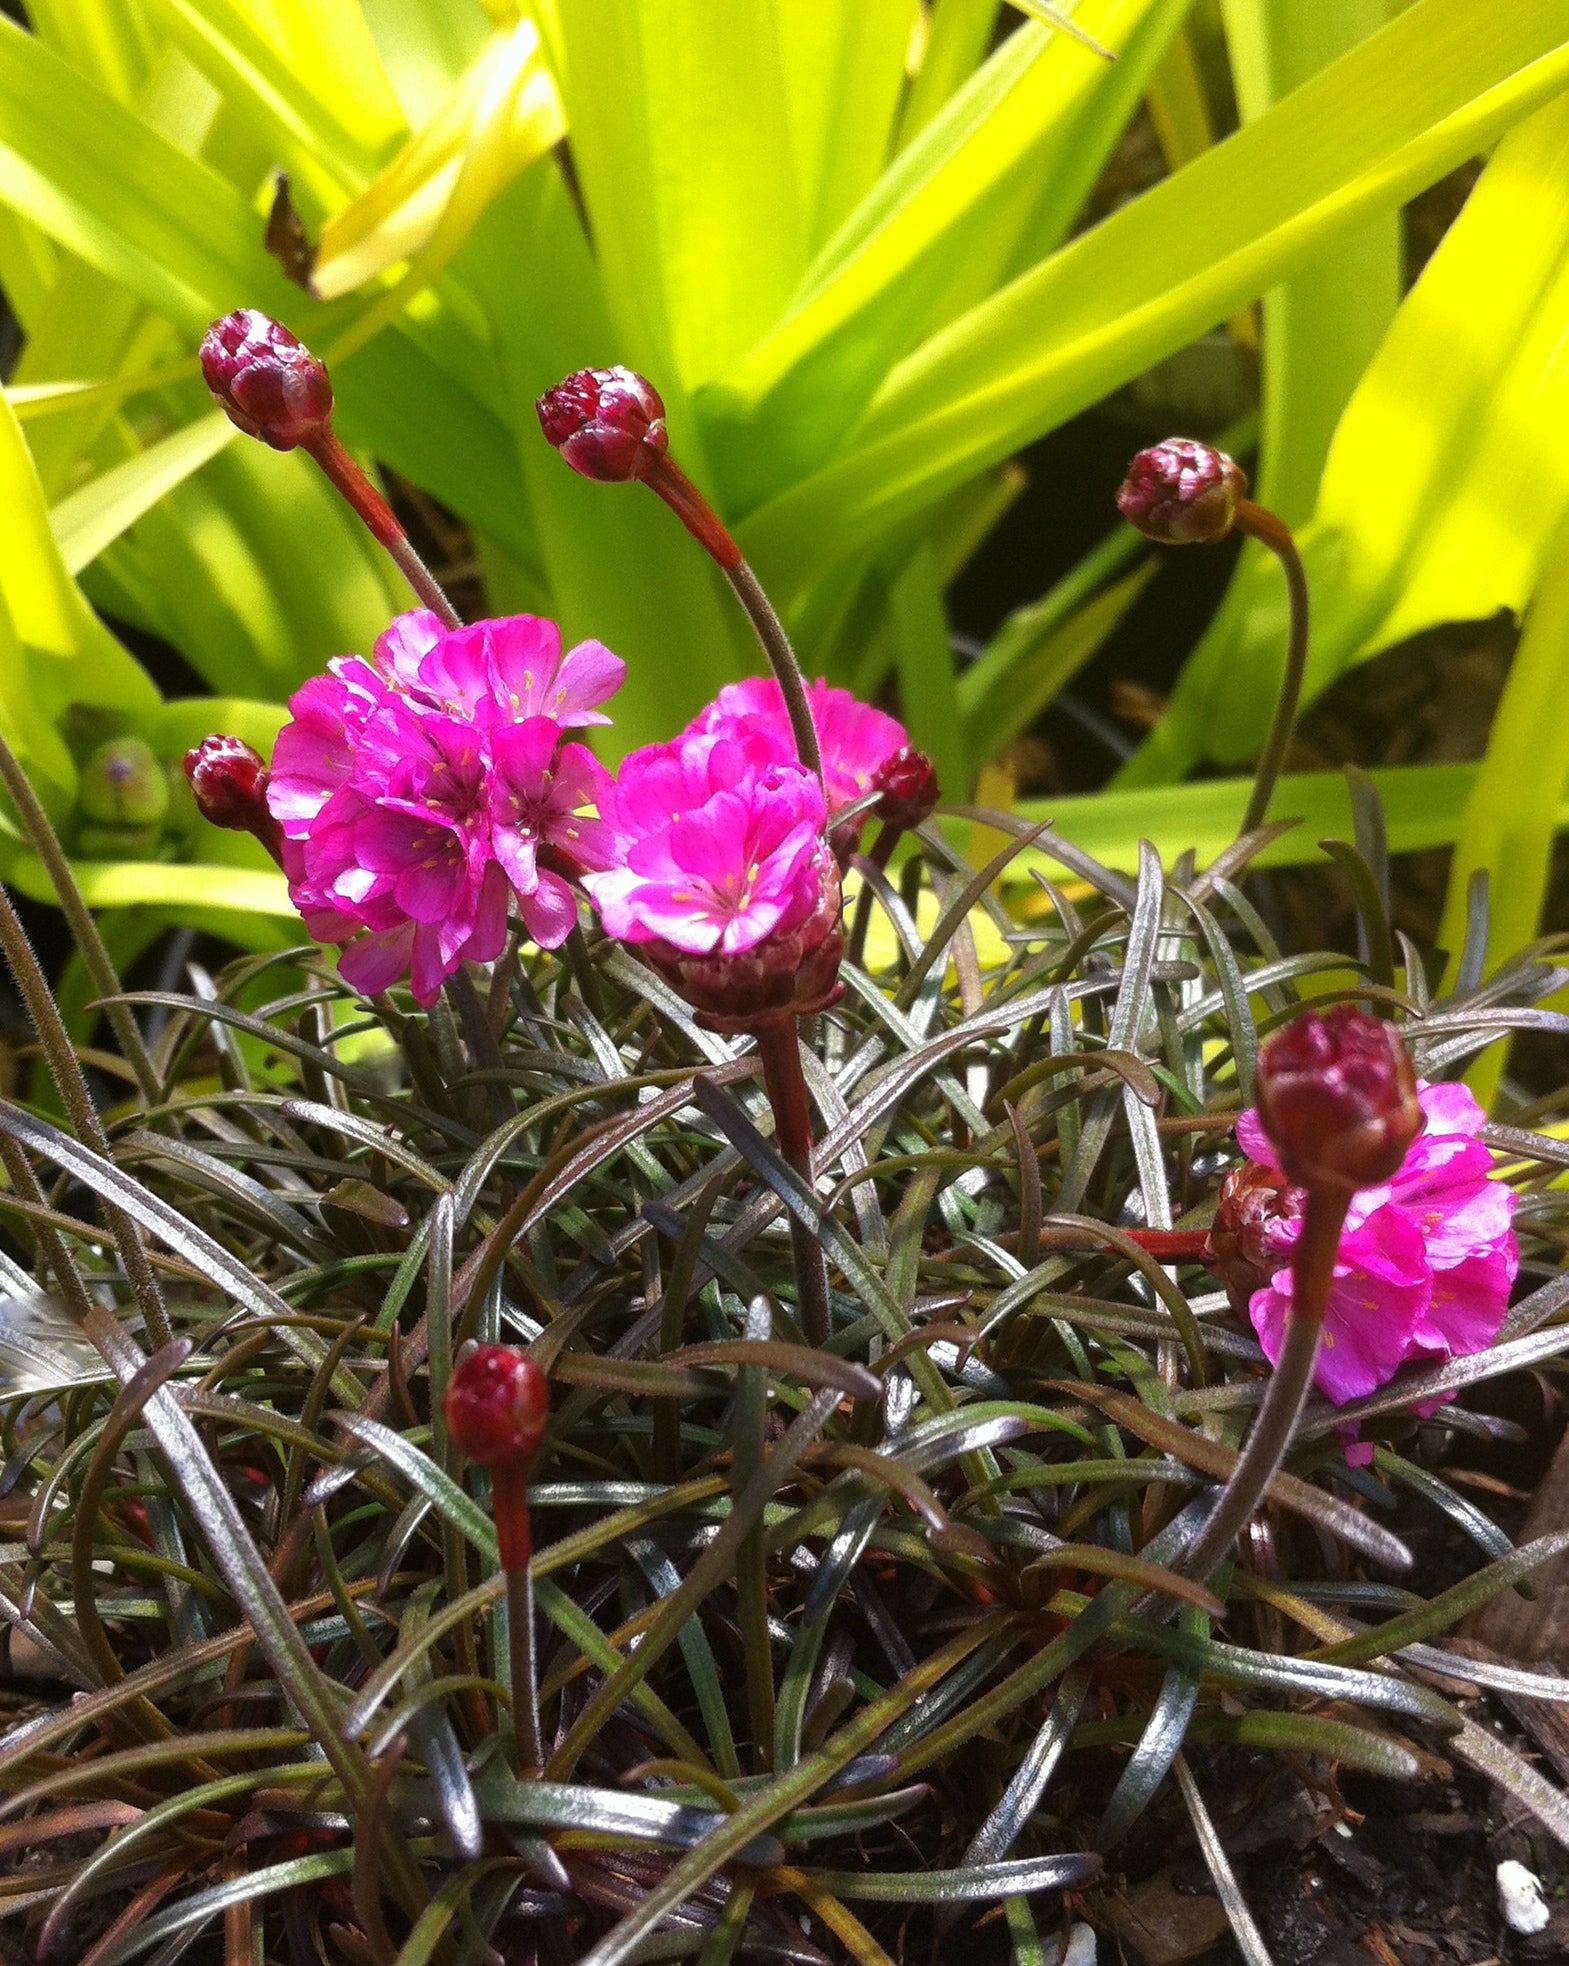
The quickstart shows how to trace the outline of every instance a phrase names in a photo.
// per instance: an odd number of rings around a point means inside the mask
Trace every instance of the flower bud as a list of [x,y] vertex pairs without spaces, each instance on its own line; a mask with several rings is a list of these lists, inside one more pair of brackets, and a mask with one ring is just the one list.
[[934,764],[924,752],[907,745],[883,762],[873,775],[872,785],[881,795],[876,811],[886,826],[897,832],[914,829],[930,816],[941,795]]
[[202,817],[222,829],[249,832],[282,864],[282,832],[267,805],[267,791],[271,774],[256,750],[235,736],[214,733],[186,753],[183,766]]
[[536,406],[543,434],[572,468],[585,477],[602,482],[625,482],[648,477],[669,449],[664,406],[653,386],[635,371],[619,366],[575,372],[542,396]]
[[211,324],[199,352],[203,375],[216,401],[240,430],[280,451],[288,451],[327,434],[334,400],[327,369],[289,330],[257,310],[240,309]]
[[1301,1187],[1355,1190],[1392,1180],[1423,1123],[1416,1078],[1407,1049],[1394,1027],[1345,1003],[1324,1014],[1308,1012],[1272,1038],[1261,1053],[1254,1092],[1258,1117],[1288,1178]]
[[1249,1160],[1233,1170],[1223,1183],[1208,1237],[1206,1264],[1226,1288],[1233,1309],[1247,1316],[1253,1294],[1287,1265],[1306,1197],[1300,1189],[1293,1188],[1280,1171]]
[[1226,453],[1195,439],[1171,438],[1134,456],[1115,500],[1124,517],[1147,536],[1167,544],[1212,543],[1224,538],[1232,528],[1239,501],[1248,493],[1247,475]]
[[97,746],[83,766],[78,793],[78,806],[86,819],[101,826],[125,828],[156,828],[166,815],[170,800],[170,787],[162,764],[150,745],[138,736],[115,737]]
[[455,1367],[445,1396],[444,1411],[451,1438],[461,1452],[483,1466],[531,1457],[542,1439],[549,1417],[549,1393],[546,1378],[529,1357],[515,1347],[482,1344],[467,1352]]

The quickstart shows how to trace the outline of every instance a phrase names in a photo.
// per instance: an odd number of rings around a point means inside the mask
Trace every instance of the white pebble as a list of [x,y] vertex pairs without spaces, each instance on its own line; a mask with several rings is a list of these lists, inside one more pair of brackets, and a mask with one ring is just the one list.
[[1517,1861],[1507,1860],[1498,1865],[1496,1875],[1497,1892],[1502,1916],[1512,1931],[1521,1934],[1534,1934],[1544,1929],[1550,1922],[1550,1910],[1543,1897],[1540,1881],[1536,1875]]
[[1076,1923],[1071,1929],[1062,1966],[1096,1966],[1097,1954],[1097,1944],[1095,1932],[1087,1923]]

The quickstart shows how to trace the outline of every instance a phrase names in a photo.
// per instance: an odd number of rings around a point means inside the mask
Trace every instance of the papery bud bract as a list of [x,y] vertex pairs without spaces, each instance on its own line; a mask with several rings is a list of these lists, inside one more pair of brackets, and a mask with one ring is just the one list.
[[78,793],[78,806],[86,819],[103,827],[154,828],[165,818],[170,800],[170,788],[163,765],[150,745],[140,737],[128,735],[109,739],[94,750],[83,765]]
[[1394,1027],[1344,1003],[1323,1014],[1307,1012],[1271,1039],[1260,1056],[1255,1085],[1256,1113],[1288,1178],[1299,1186],[1355,1190],[1392,1180],[1423,1124],[1416,1077],[1407,1049]]
[[1279,1170],[1249,1160],[1228,1174],[1221,1188],[1208,1237],[1207,1264],[1225,1286],[1233,1309],[1246,1316],[1253,1294],[1287,1264],[1305,1199],[1301,1190],[1293,1188]]
[[543,434],[578,474],[600,482],[624,482],[647,477],[669,449],[664,406],[656,390],[645,378],[628,368],[616,367],[575,372],[543,395],[536,405]]
[[1117,507],[1128,521],[1151,538],[1167,544],[1214,543],[1230,533],[1239,501],[1245,496],[1249,485],[1245,473],[1226,453],[1195,439],[1171,438],[1136,455],[1117,494]]
[[240,430],[282,452],[319,439],[327,431],[334,402],[328,370],[288,329],[255,309],[240,309],[211,324],[204,337],[199,354],[203,375],[216,401]]
[[811,913],[795,927],[771,935],[742,954],[697,955],[660,940],[642,944],[640,950],[699,1013],[699,1022],[709,1029],[746,1032],[825,1009],[843,993],[839,977],[844,948],[841,885],[837,861],[826,845],[814,859],[817,899]]
[[282,830],[268,808],[267,792],[271,774],[256,750],[237,737],[214,733],[184,755],[184,769],[202,817],[220,828],[251,833],[282,863]]
[[525,1459],[535,1453],[549,1419],[549,1389],[545,1376],[527,1355],[513,1346],[479,1345],[462,1357],[454,1368],[444,1400],[445,1417],[452,1440],[464,1455],[482,1465]]

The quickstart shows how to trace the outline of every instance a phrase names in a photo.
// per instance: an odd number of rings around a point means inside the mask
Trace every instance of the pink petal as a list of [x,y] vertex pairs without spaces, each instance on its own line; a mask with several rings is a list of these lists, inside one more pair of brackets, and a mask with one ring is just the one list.
[[1236,1124],[1237,1139],[1246,1157],[1261,1165],[1272,1168],[1280,1167],[1273,1148],[1254,1108],[1249,1108],[1240,1115]]
[[1428,1134],[1478,1137],[1487,1117],[1468,1087],[1461,1083],[1422,1084],[1419,1091],[1419,1103],[1428,1123]]
[[1495,1340],[1507,1313],[1512,1285],[1518,1270],[1518,1251],[1512,1235],[1502,1244],[1434,1273],[1432,1293],[1423,1328],[1424,1342],[1446,1349],[1450,1356],[1468,1356],[1488,1348]]
[[339,972],[351,986],[366,996],[376,995],[390,987],[407,970],[414,940],[414,924],[408,923],[398,929],[362,936],[344,949],[339,959]]
[[553,872],[545,871],[539,875],[538,884],[532,892],[519,898],[520,911],[532,937],[541,948],[552,949],[563,943],[577,923],[577,907],[571,888]]
[[628,672],[624,661],[599,642],[590,640],[578,644],[564,656],[553,687],[546,694],[544,710],[565,726],[607,725],[611,720],[595,707],[619,691]]

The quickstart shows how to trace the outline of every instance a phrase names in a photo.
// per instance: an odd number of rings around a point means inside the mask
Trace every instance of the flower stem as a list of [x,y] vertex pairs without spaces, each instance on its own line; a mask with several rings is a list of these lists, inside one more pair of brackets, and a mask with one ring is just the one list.
[[521,1457],[492,1464],[493,1505],[500,1554],[505,1576],[512,1702],[519,1775],[526,1780],[538,1775],[544,1764],[539,1708],[532,1571],[532,1537],[527,1495],[527,1460]]
[[[812,1136],[809,1095],[801,1067],[797,1023],[793,1017],[758,1030],[757,1043],[763,1066],[766,1091],[774,1114],[777,1144],[790,1166],[810,1186],[812,1179]],[[792,1210],[788,1212],[802,1329],[809,1346],[826,1347],[830,1334],[829,1298],[825,1257],[819,1240]]]
[[389,504],[339,440],[329,424],[321,436],[303,446],[402,573],[417,597],[450,628],[461,626],[461,618],[410,540]]
[[800,760],[822,780],[823,774],[820,747],[800,665],[783,626],[741,550],[705,497],[667,454],[645,473],[643,480],[664,500],[725,574],[750,619],[782,693]]
[[1237,503],[1234,528],[1265,545],[1278,558],[1286,579],[1289,603],[1289,634],[1285,668],[1268,737],[1258,763],[1254,783],[1240,829],[1243,836],[1264,824],[1294,728],[1304,682],[1309,640],[1309,596],[1305,570],[1291,530],[1270,511],[1245,498]]
[[1180,1572],[1202,1583],[1211,1575],[1265,1495],[1288,1450],[1310,1390],[1342,1228],[1352,1190],[1322,1187],[1310,1188],[1299,1239],[1293,1254],[1293,1305],[1286,1320],[1282,1348],[1252,1430],[1228,1482],[1202,1531],[1181,1557]]

